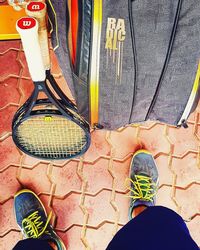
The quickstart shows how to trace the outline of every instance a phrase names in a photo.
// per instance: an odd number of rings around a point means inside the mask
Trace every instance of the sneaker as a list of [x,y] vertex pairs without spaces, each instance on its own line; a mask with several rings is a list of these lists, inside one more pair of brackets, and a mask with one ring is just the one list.
[[155,196],[157,192],[158,186],[158,181],[159,181],[157,168],[155,162],[151,153],[145,150],[138,150],[133,156],[130,167],[130,178],[127,178],[126,183],[130,180],[130,186],[126,186],[131,192],[129,197],[131,198],[129,210],[129,217],[130,221],[132,219],[132,215],[133,209],[137,207],[142,205],[147,207],[156,205],[155,204]]
[[39,198],[35,193],[30,190],[26,189],[23,189],[16,193],[14,199],[14,210],[17,223],[21,230],[24,237],[24,239],[31,238],[37,238],[51,242],[52,242],[56,245],[58,250],[66,250],[64,244],[60,238],[53,229],[51,225],[50,224],[49,225],[52,214],[52,212],[47,216],[45,209],[42,203]]

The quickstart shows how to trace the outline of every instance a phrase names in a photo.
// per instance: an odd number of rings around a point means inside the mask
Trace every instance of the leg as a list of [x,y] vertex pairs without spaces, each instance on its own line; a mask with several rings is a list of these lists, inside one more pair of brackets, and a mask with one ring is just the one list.
[[186,226],[186,225],[181,217],[173,211],[167,208],[159,206],[155,206],[155,197],[158,185],[158,172],[153,158],[149,152],[140,149],[133,157],[131,164],[130,179],[131,185],[130,189],[131,193],[130,195],[131,199],[129,213],[130,220],[114,237],[108,246],[106,250],[116,250],[120,249],[133,250],[174,250],[200,250],[196,244],[192,239]]
[[37,250],[35,249],[40,250],[54,250],[48,243],[48,242],[43,240],[37,239],[28,239],[20,241],[19,241],[13,249],[14,250]]

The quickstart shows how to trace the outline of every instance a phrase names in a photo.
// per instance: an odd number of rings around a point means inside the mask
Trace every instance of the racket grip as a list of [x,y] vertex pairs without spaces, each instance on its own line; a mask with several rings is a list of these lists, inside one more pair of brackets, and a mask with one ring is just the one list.
[[32,1],[34,2],[30,2],[26,7],[26,14],[31,17],[35,18],[38,22],[38,32],[39,42],[41,49],[42,57],[45,70],[49,70],[50,68],[50,62],[49,47],[48,34],[47,29],[46,18],[47,8],[45,3],[40,1]]
[[23,47],[27,62],[29,70],[31,77],[34,82],[40,81],[44,81],[46,77],[43,63],[42,58],[40,46],[38,40],[38,21],[33,18],[27,17],[23,17],[17,21],[16,25],[16,29],[20,35],[22,42]]

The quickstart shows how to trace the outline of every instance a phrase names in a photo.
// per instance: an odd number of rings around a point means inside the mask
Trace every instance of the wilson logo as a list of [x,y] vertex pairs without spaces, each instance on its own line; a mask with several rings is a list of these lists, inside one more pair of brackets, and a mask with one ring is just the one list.
[[40,10],[40,6],[35,4],[36,5],[32,5],[32,10]]
[[25,17],[20,19],[17,21],[17,26],[22,29],[29,29],[33,28],[36,24],[36,20],[32,18],[29,17]]
[[26,27],[30,27],[32,23],[31,21],[23,21],[23,26]]
[[107,22],[106,35],[106,43],[105,48],[108,49],[114,50],[118,50],[118,42],[122,42],[125,40],[126,32],[125,27],[125,23],[124,19],[108,18]]
[[40,11],[44,9],[45,8],[45,4],[43,2],[39,2],[35,3],[36,2],[30,2],[27,6],[27,10],[35,12],[33,11]]

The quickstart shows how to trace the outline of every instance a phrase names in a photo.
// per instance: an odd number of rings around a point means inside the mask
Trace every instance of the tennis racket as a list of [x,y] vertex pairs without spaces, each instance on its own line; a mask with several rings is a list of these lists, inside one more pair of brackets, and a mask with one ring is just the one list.
[[46,21],[46,16],[47,8],[45,3],[43,2],[34,1],[27,4],[26,9],[26,13],[28,16],[36,19],[38,23],[38,37],[41,50],[42,58],[45,70],[46,70],[46,78],[49,82],[50,80],[51,85],[62,100],[68,107],[72,109],[71,111],[74,111],[78,113],[77,108],[74,104],[63,92],[59,86],[56,82],[50,70],[51,66],[50,57],[49,47],[48,36]]
[[[17,147],[27,154],[42,159],[68,159],[83,154],[88,148],[90,144],[90,130],[87,122],[77,114],[75,106],[68,102],[68,98],[62,95],[62,100],[59,92],[51,83],[46,81],[46,74],[42,58],[40,46],[38,40],[38,23],[36,19],[29,17],[25,17],[17,20],[16,28],[20,35],[22,42],[29,70],[32,79],[35,87],[34,90],[29,98],[25,103],[17,112],[14,117],[12,125],[12,137]],[[47,97],[44,99],[40,99],[39,96],[42,92]]]

